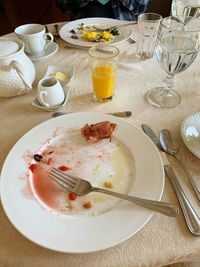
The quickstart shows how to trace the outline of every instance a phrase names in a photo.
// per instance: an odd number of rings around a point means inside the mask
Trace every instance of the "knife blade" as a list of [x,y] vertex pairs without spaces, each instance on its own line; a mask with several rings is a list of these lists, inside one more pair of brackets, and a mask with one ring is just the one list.
[[142,128],[143,130],[146,134],[153,142],[160,151],[161,157],[163,161],[164,169],[169,179],[176,194],[183,212],[184,217],[189,230],[193,235],[198,236],[200,235],[200,218],[197,213],[194,209],[192,205],[182,187],[178,180],[178,179],[172,167],[171,166],[165,153],[163,152],[162,147],[158,138],[151,128],[147,125],[146,124],[142,124]]
[[[121,117],[126,118],[124,117],[129,117],[133,114],[132,113],[131,111],[124,111],[120,112],[108,113],[105,113],[111,115],[118,117]],[[63,115],[69,114],[72,112],[56,112],[52,114],[53,117],[57,117]]]
[[158,148],[163,151],[162,147],[158,138],[154,132],[148,125],[144,124],[141,125],[142,129],[146,134],[153,142],[156,146]]

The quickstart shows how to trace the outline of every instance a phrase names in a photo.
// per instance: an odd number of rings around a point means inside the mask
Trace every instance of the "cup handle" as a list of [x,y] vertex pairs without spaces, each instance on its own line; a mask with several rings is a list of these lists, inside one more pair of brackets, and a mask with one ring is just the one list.
[[46,102],[45,101],[43,97],[44,95],[44,97],[47,96],[47,92],[43,91],[42,90],[39,94],[39,99],[42,104],[47,107],[51,106]]
[[45,33],[45,39],[47,39],[47,35],[50,39],[48,43],[46,43],[45,47],[45,51],[46,50],[48,46],[52,43],[53,43],[54,39],[54,36],[50,33]]

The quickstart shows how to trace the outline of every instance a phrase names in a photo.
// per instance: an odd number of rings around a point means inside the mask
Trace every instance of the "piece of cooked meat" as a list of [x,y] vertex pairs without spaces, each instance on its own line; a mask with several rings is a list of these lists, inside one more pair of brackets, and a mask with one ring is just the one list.
[[110,141],[113,132],[117,125],[115,123],[111,123],[108,121],[105,121],[94,124],[90,124],[92,125],[85,124],[84,127],[81,128],[81,130],[83,134],[89,142],[93,143],[97,142],[102,139],[106,138],[110,138]]

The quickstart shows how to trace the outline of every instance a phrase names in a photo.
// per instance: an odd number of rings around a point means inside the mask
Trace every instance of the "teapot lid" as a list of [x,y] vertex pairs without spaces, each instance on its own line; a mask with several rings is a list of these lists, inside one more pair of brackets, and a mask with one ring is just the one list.
[[16,42],[12,40],[6,39],[0,39],[0,57],[4,56],[8,56],[12,54],[17,52],[20,48],[19,44]]

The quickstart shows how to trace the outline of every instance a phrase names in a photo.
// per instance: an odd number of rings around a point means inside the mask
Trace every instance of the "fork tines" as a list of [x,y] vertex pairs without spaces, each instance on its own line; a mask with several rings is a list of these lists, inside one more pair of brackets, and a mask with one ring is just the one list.
[[76,178],[70,175],[71,174],[66,174],[61,171],[58,169],[54,167],[51,170],[50,174],[49,172],[49,177],[53,180],[58,184],[64,188],[70,191],[72,191],[76,184]]

